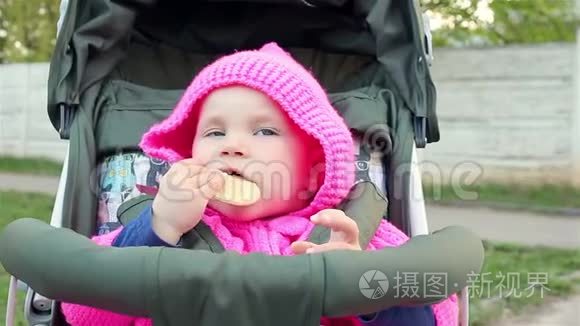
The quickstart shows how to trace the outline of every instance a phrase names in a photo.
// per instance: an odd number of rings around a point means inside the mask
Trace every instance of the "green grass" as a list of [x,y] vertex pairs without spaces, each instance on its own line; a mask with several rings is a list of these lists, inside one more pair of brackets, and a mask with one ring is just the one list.
[[[53,205],[54,197],[42,194],[10,192],[0,192],[0,230],[14,219],[22,217],[34,217],[48,222],[50,217],[51,212]],[[0,264],[0,324],[4,324],[9,281],[9,276]],[[24,299],[24,292],[18,290],[18,300],[19,304],[17,308],[17,313],[15,325],[22,326],[28,325],[24,321],[22,309],[22,303]]]
[[427,200],[438,202],[461,202],[467,204],[504,204],[519,208],[535,209],[564,208],[571,208],[580,209],[580,188],[554,184],[548,184],[535,186],[488,184],[482,184],[458,187],[453,187],[449,185],[436,185],[424,184],[424,195]]
[[15,219],[21,217],[34,217],[48,222],[49,220],[54,202],[54,196],[44,194],[30,193],[23,193],[12,191],[0,191],[0,218],[0,229]]
[[[576,274],[576,278],[570,278],[569,275],[580,271],[580,250],[568,250],[540,247],[528,247],[509,244],[501,244],[485,242],[486,256],[483,270],[479,278],[475,277],[471,285],[470,305],[472,326],[490,325],[503,313],[511,312],[517,315],[552,298],[565,296],[577,291],[580,284],[580,276]],[[532,291],[531,286],[534,282],[535,277],[537,286]],[[543,295],[540,291],[544,286]],[[507,281],[510,277],[513,281]]]
[[[540,304],[550,298],[565,296],[573,292],[576,286],[580,286],[580,279],[570,279],[565,276],[576,271],[580,271],[580,251],[555,249],[539,247],[527,247],[508,244],[500,244],[485,242],[486,258],[483,271],[484,279],[473,279],[471,295],[471,325],[476,326],[489,325],[504,312],[509,311],[516,313],[524,313],[525,309]],[[45,221],[49,220],[54,198],[48,195],[11,192],[0,192],[0,230],[13,219],[21,217],[36,217]],[[547,281],[544,299],[540,297],[539,287],[535,290],[534,295],[530,296],[531,291],[527,291],[529,273],[546,273]],[[9,275],[0,267],[0,324],[5,320],[5,309],[8,287]],[[520,277],[520,282],[508,285],[506,280],[502,280],[500,276],[508,273],[517,273]],[[18,308],[16,325],[25,325],[21,305]],[[523,294],[521,298],[506,295],[506,290],[515,288]],[[486,280],[491,281],[490,292],[480,286]],[[500,283],[507,287],[501,297],[499,287]],[[23,301],[24,293],[19,293],[19,302]]]
[[5,172],[40,175],[59,176],[62,168],[62,164],[53,160],[45,158],[19,158],[8,156],[0,156],[0,171]]

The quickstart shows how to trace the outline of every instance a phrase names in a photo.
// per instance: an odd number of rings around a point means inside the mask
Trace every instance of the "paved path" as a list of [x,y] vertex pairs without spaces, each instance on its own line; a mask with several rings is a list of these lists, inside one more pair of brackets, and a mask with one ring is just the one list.
[[39,192],[49,194],[55,194],[58,188],[58,184],[59,178],[55,177],[39,176],[24,175],[5,173],[0,173],[0,190],[12,190],[26,192]]
[[501,211],[482,208],[469,208],[450,206],[439,206],[429,205],[426,209],[428,216],[430,230],[435,230],[447,225],[463,225],[477,233],[481,238],[495,241],[508,242],[529,245],[541,245],[565,248],[576,248],[580,250],[580,217],[542,215],[528,212],[516,211]]
[[496,325],[499,326],[576,326],[580,325],[580,296],[574,296],[564,300],[558,300],[542,306],[532,313],[528,314],[523,314],[519,316],[506,318]]
[[[466,208],[435,206],[431,205],[426,208],[429,220],[429,226],[431,230],[448,225],[463,225],[474,231],[483,239],[529,245],[542,245],[555,247],[580,249],[580,216],[576,217],[548,216],[526,212],[508,211],[500,211],[483,208]],[[500,321],[496,326],[580,326],[580,296],[574,296],[565,300],[558,300],[542,306],[538,309],[515,317],[509,317]]]

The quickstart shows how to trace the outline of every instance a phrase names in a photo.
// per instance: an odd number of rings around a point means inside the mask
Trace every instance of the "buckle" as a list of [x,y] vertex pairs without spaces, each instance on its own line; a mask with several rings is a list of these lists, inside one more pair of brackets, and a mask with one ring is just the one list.
[[427,144],[426,129],[427,129],[426,124],[426,117],[416,117],[418,116],[414,117],[414,130],[416,147],[419,148],[425,148]]
[[67,103],[62,102],[57,104],[60,112],[60,123],[58,131],[61,139],[66,140],[70,139],[70,128],[72,124],[75,110],[79,107],[75,103],[75,105]]

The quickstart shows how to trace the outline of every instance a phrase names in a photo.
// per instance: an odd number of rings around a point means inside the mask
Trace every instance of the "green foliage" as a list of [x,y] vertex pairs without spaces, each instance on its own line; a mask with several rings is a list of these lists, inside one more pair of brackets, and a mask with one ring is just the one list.
[[554,41],[561,41],[570,42],[575,40],[574,5],[573,1],[561,0],[533,0],[535,1],[523,0],[516,1],[510,0],[494,0],[490,6],[494,13],[496,23],[489,27],[489,38],[496,43],[538,43]]
[[523,43],[565,42],[571,42],[575,41],[576,25],[576,19],[574,15],[574,0],[421,0],[423,8],[431,16],[443,22],[443,26],[434,32],[434,43],[438,46],[501,45]]
[[60,0],[0,0],[0,63],[13,62],[31,62],[48,61],[55,45],[56,29],[56,21],[58,20]]

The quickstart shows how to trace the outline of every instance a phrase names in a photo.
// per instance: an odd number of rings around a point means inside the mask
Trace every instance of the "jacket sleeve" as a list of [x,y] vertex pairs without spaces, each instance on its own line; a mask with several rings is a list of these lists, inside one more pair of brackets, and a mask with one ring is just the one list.
[[157,235],[153,230],[151,222],[152,218],[152,209],[150,205],[143,210],[139,216],[127,224],[114,240],[112,246],[118,247],[141,246],[145,246],[154,247],[156,246],[175,247],[160,239]]

